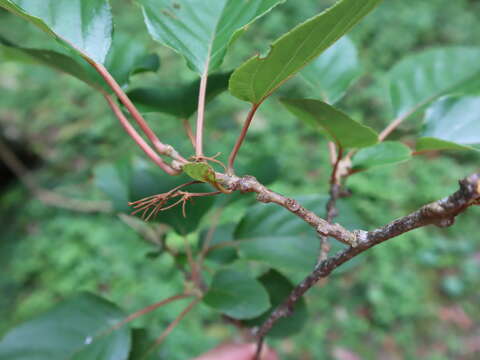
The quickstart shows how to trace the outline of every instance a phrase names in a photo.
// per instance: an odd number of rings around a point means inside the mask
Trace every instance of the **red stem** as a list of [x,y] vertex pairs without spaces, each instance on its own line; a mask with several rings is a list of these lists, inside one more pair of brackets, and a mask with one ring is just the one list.
[[201,299],[202,298],[197,298],[190,303],[180,314],[173,322],[169,324],[169,325],[162,334],[158,337],[153,345],[142,358],[142,359],[146,359],[152,352],[156,348],[162,343],[165,339],[174,329],[178,324],[192,309]]
[[204,72],[201,77],[199,92],[197,113],[196,134],[195,144],[196,154],[197,157],[203,157],[203,141],[204,119],[205,112],[206,92],[207,88],[208,76],[209,60],[207,59],[205,66]]
[[150,159],[169,175],[176,175],[180,172],[171,167],[166,163],[162,159],[143,139],[129,122],[115,101],[111,96],[105,93],[104,96],[106,99],[113,112],[125,130],[128,134],[137,144],[145,153]]
[[144,315],[157,309],[174,301],[183,299],[192,296],[188,294],[179,294],[181,295],[176,295],[168,298],[159,302],[146,307],[130,315],[122,321],[112,327],[109,331],[114,331],[118,329],[124,325]]
[[251,109],[247,116],[240,135],[239,136],[235,145],[229,157],[228,166],[228,173],[233,173],[233,169],[235,160],[239,150],[240,149],[248,131],[250,125],[254,117],[254,116],[260,105],[261,104],[253,104]]
[[148,125],[143,117],[113,77],[103,65],[86,58],[86,59],[96,70],[100,74],[107,84],[113,91],[126,108],[150,141],[156,150],[161,154],[169,156],[181,162],[186,162],[186,160],[178,154],[169,146],[162,143]]

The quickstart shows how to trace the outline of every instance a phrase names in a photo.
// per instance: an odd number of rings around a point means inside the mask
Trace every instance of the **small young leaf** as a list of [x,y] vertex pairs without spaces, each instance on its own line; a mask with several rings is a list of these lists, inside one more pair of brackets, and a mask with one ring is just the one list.
[[231,42],[238,37],[246,26],[270,11],[273,7],[286,0],[251,0],[247,1],[229,0],[202,1],[192,0],[177,0],[173,2],[169,0],[137,0],[142,6],[146,25],[150,34],[154,40],[161,42],[178,52],[186,59],[190,68],[200,74],[204,74],[206,69],[209,74],[220,66]]
[[427,110],[425,120],[425,128],[423,134],[423,138],[419,139],[417,146],[417,151],[424,150],[474,150],[469,145],[480,144],[480,96],[448,96],[438,100]]
[[391,99],[395,117],[409,117],[434,101],[439,97],[448,93],[467,90],[471,91],[472,84],[479,84],[480,76],[480,48],[468,47],[451,47],[430,49],[405,58],[393,67],[389,74]]
[[399,142],[390,141],[386,141],[373,146],[361,149],[352,159],[352,166],[354,170],[362,170],[374,167],[392,164],[402,162],[408,160],[411,156],[411,150],[405,145]]
[[[303,327],[308,319],[307,308],[304,298],[301,298],[295,305],[293,314],[287,318],[284,318],[278,321],[268,334],[269,337],[279,337],[281,338],[291,336],[299,332]],[[290,294],[294,287],[292,283],[280,273],[273,270],[271,270],[261,276],[258,280],[266,289],[269,295],[272,306],[272,311],[284,301]],[[267,319],[271,312],[271,311],[257,318],[243,322],[250,327],[259,326]]]
[[0,359],[11,360],[63,360],[67,359],[84,360],[96,359],[100,353],[102,360],[128,360],[131,344],[131,334],[129,326],[124,326],[118,330],[107,333],[111,327],[123,320],[126,316],[117,306],[101,298],[89,293],[82,293],[57,305],[49,311],[9,331],[0,342]]
[[[199,80],[185,84],[181,84],[171,85],[159,84],[153,87],[143,87],[134,89],[128,92],[129,97],[142,112],[157,112],[169,114],[183,119],[187,119],[196,112],[198,104]],[[228,88],[228,79],[232,73],[219,73],[208,76],[208,85],[206,95],[206,104]]]
[[291,112],[302,120],[318,129],[320,128],[330,139],[343,148],[359,148],[374,145],[378,140],[378,135],[374,130],[352,119],[347,115],[331,106],[318,100],[308,99],[283,99],[282,104]]
[[232,94],[240,99],[256,104],[260,103],[280,86],[312,61],[345,34],[357,23],[377,6],[382,0],[341,0],[327,10],[299,25],[273,43],[271,50],[266,57],[255,56],[243,64],[232,74],[229,89]]
[[214,169],[206,163],[197,162],[195,163],[188,163],[183,166],[183,171],[189,176],[195,180],[210,183],[216,183],[215,173]]
[[357,50],[352,40],[346,36],[344,36],[300,72],[302,77],[310,86],[313,97],[322,99],[326,103],[333,104],[337,102],[343,97],[347,90],[352,84],[361,74],[361,68],[358,57]]
[[209,306],[235,319],[251,319],[265,312],[270,306],[268,294],[264,287],[256,280],[243,273],[226,269],[228,270],[222,270],[216,273],[209,289],[202,301]]

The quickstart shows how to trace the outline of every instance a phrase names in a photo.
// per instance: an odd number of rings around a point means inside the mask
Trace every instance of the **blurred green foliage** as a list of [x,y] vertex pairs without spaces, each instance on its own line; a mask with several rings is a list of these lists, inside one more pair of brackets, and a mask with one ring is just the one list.
[[[292,338],[272,342],[285,359],[343,359],[340,354],[351,352],[363,358],[450,359],[473,359],[478,356],[480,323],[480,236],[478,230],[479,209],[472,209],[450,229],[420,229],[377,247],[365,254],[359,266],[318,285],[306,297],[310,317],[305,328]],[[0,279],[0,333],[42,311],[75,291],[90,290],[118,303],[129,313],[183,290],[183,279],[169,255],[147,256],[158,250],[113,214],[82,214],[45,207],[16,182],[0,190],[0,217],[2,228],[0,247],[1,274]],[[100,97],[79,81],[43,68],[1,60],[0,67],[0,134],[37,155],[43,163],[33,172],[39,184],[74,198],[104,199],[93,181],[93,168],[103,162],[113,162],[129,154],[142,155],[118,125]],[[480,45],[480,2],[468,0],[433,0],[421,2],[413,0],[388,0],[351,33],[366,74],[339,104],[350,115],[379,130],[390,120],[391,112],[383,84],[385,72],[401,57],[413,51],[436,45]],[[452,152],[418,157],[406,163],[373,170],[352,177],[348,184],[353,193],[352,206],[371,229],[454,191],[457,180],[478,168],[478,154]],[[279,165],[279,177],[271,188],[291,195],[326,193],[329,171],[327,145],[313,130],[301,125],[283,110],[276,99],[270,99],[259,112],[238,162],[263,154],[274,154]],[[197,355],[222,341],[236,336],[236,329],[218,319],[210,309],[202,304],[191,313],[167,340],[161,350],[162,359],[184,359]],[[308,0],[301,6],[291,0],[253,25],[227,56],[224,69],[229,70],[256,51],[265,52],[271,39],[333,2]],[[246,112],[246,105],[224,93],[209,105],[207,112],[207,154],[222,150],[221,160],[225,161]],[[140,74],[133,78],[134,86],[163,83],[167,85],[196,79],[179,56],[150,42],[148,47],[160,55],[162,64],[158,74]],[[153,114],[146,118],[162,139],[186,153],[192,153],[180,122],[169,116]],[[139,11],[131,11],[131,1],[113,3],[119,31],[145,37]],[[153,336],[160,333],[185,305],[175,303],[135,322],[136,326],[148,325]],[[0,33],[9,30],[18,39],[24,38],[22,23],[0,11]],[[245,210],[242,199],[223,213],[220,221],[225,224],[238,221]],[[294,81],[280,91],[284,94],[301,94],[300,81]],[[408,134],[420,126],[411,120],[400,129],[400,133]],[[168,243],[182,251],[178,237],[168,236]],[[203,221],[204,228],[214,215],[210,212]],[[32,46],[36,39],[26,39]]]

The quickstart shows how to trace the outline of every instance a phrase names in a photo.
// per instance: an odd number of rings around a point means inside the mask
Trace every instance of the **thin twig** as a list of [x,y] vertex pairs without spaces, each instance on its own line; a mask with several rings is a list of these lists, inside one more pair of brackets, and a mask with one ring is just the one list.
[[86,213],[97,212],[110,212],[112,209],[110,202],[102,201],[84,200],[69,198],[52,191],[43,188],[37,184],[34,178],[22,162],[8,146],[7,144],[0,139],[0,158],[5,164],[15,175],[31,193],[35,195],[43,204],[73,211]]
[[333,167],[334,165],[337,160],[337,155],[336,146],[334,142],[330,141],[328,142],[329,156],[330,162]]
[[256,198],[258,202],[267,203],[275,203],[283,207],[297,216],[314,228],[319,235],[329,236],[349,245],[355,246],[356,238],[350,231],[338,224],[331,224],[311,211],[303,207],[293,198],[286,197],[267,188],[263,185],[253,176],[247,176],[239,177],[231,175],[216,173],[216,180],[231,191],[239,191],[243,193],[253,192],[257,194]]
[[157,309],[172,302],[183,299],[194,295],[188,294],[180,294],[178,295],[172,296],[168,298],[154,304],[148,306],[130,315],[119,323],[111,327],[107,332],[101,335],[106,335],[111,332],[117,330],[126,324],[136,319]]
[[460,181],[460,190],[445,198],[429,204],[410,214],[394,221],[380,228],[370,231],[357,230],[353,232],[357,240],[357,246],[348,248],[323,261],[316,266],[313,272],[304,279],[300,284],[296,286],[286,300],[273,311],[265,322],[258,328],[254,330],[257,339],[262,339],[279,319],[286,317],[292,314],[296,303],[319,279],[327,277],[330,273],[343,264],[367,250],[383,242],[415,229],[430,225],[441,227],[447,227],[453,225],[456,217],[472,205],[480,205],[480,173],[476,173]]
[[224,209],[223,207],[219,207],[214,213],[212,216],[213,218],[211,225],[205,237],[204,243],[203,243],[201,251],[199,255],[198,262],[200,272],[203,265],[203,262],[208,252],[216,230],[222,213]]
[[[205,109],[206,95],[208,78],[209,62],[209,58],[208,56],[205,65],[204,71],[201,77],[200,84],[198,100],[197,114],[196,131],[195,148],[197,157],[203,157],[203,137],[204,127]],[[210,54],[210,47],[209,52]]]
[[104,96],[113,112],[127,133],[150,159],[164,171],[170,175],[176,175],[180,172],[174,169],[166,163],[162,159],[143,139],[129,122],[114,99],[109,95],[105,93]]
[[259,107],[259,104],[254,104],[249,112],[245,121],[241,132],[231,153],[229,157],[228,164],[228,173],[233,175],[234,171],[234,163],[239,150],[241,147],[248,131],[250,125],[253,119],[255,114]]
[[184,245],[188,263],[191,269],[191,279],[195,285],[199,288],[200,288],[200,282],[199,284],[200,278],[199,279],[200,274],[200,270],[199,266],[196,261],[195,261],[192,253],[192,249],[189,242],[188,241],[187,236],[183,236]]
[[[332,224],[335,217],[337,216],[338,212],[336,208],[336,204],[341,192],[341,176],[339,173],[339,164],[341,163],[343,156],[343,149],[339,145],[338,150],[338,155],[336,149],[334,149],[336,155],[336,159],[333,166],[331,175],[330,182],[329,198],[326,205],[326,219],[328,223]],[[328,236],[320,235],[321,241],[321,249],[319,257],[319,263],[327,258],[331,248],[328,240]]]
[[192,128],[188,119],[183,119],[183,126],[186,133],[194,149],[196,148],[195,143],[195,139]]
[[201,298],[196,298],[187,306],[173,322],[169,324],[169,325],[161,335],[157,338],[155,342],[145,354],[142,358],[142,359],[146,359],[156,348],[162,344],[165,339],[175,328],[179,323],[193,308],[196,305],[200,302]]

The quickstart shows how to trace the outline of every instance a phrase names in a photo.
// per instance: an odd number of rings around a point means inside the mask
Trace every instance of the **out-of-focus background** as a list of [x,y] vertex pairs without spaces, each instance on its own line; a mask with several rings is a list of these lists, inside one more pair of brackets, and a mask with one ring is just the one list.
[[[479,209],[472,209],[458,218],[454,227],[443,230],[432,228],[420,229],[377,247],[367,253],[354,271],[335,275],[308,293],[309,320],[303,330],[293,337],[271,342],[284,359],[478,359],[480,354],[480,256]],[[77,291],[93,291],[119,304],[129,313],[182,289],[182,278],[168,256],[148,257],[150,246],[115,213],[70,211],[42,204],[0,160],[0,335],[13,326],[47,309],[56,302]],[[45,68],[6,61],[0,51],[0,141],[8,146],[31,172],[36,186],[54,191],[69,199],[107,201],[93,180],[94,168],[103,162],[112,162],[132,153],[143,156],[114,119],[101,96],[77,80]],[[364,75],[338,105],[354,117],[380,131],[391,119],[389,99],[383,85],[386,72],[403,56],[427,48],[442,45],[480,45],[480,2],[475,0],[387,0],[349,34],[359,49]],[[370,228],[378,226],[454,191],[457,180],[478,169],[479,155],[472,153],[429,153],[402,164],[373,170],[353,176],[347,184],[353,193],[353,208]],[[260,111],[240,157],[245,159],[258,153],[273,154],[279,165],[279,175],[272,188],[289,195],[326,193],[329,168],[326,141],[288,114],[275,99],[270,99]],[[298,23],[329,5],[334,1],[303,0],[287,2],[250,27],[245,36],[235,43],[227,57],[224,69],[234,68],[253,53],[266,51],[270,42]],[[165,359],[184,359],[193,357],[221,342],[238,336],[237,330],[203,305],[196,308],[168,338],[162,350]],[[247,109],[247,105],[225,93],[208,105],[207,113],[207,153],[222,151],[222,161],[234,142]],[[133,85],[158,81],[168,84],[195,79],[179,55],[150,41],[150,48],[161,56],[160,73],[134,76]],[[112,1],[118,29],[137,39],[147,38],[139,9],[129,1]],[[188,149],[181,122],[164,115],[149,115],[147,119],[163,140],[181,148]],[[22,22],[0,10],[0,33],[7,33],[33,46],[36,40]],[[159,334],[185,304],[180,303],[157,311],[138,321]],[[420,125],[410,120],[392,138],[412,134]],[[235,205],[224,214],[225,218],[238,219],[244,209]],[[302,83],[294,81],[283,89],[283,93],[296,92]]]

